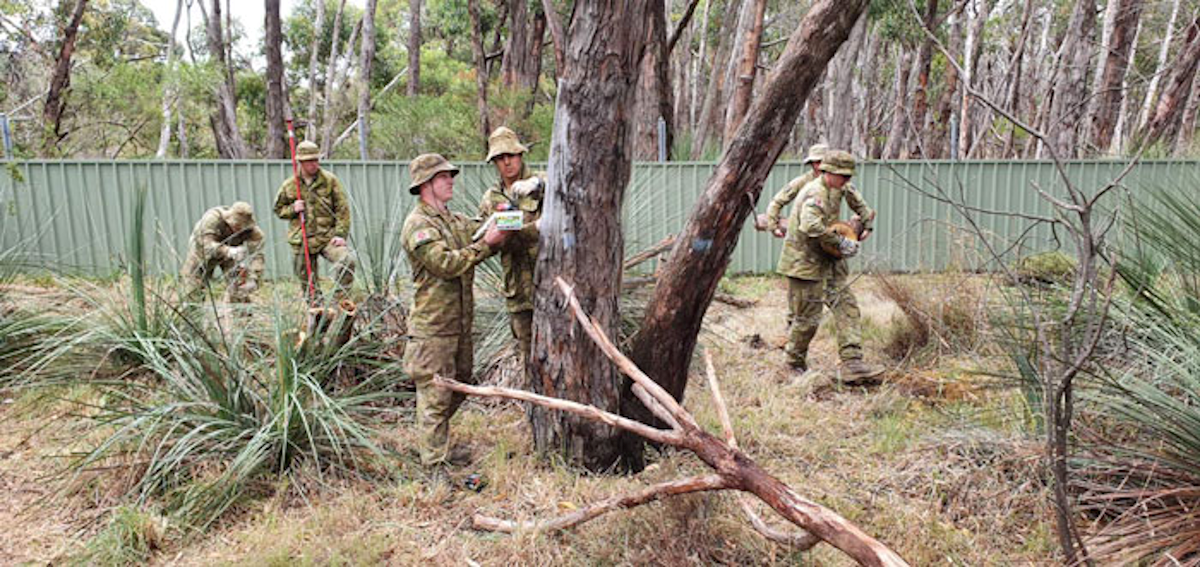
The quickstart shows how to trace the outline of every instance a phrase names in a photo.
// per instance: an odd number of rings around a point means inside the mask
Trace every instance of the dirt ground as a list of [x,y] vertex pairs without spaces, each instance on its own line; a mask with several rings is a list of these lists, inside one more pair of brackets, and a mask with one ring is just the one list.
[[[872,277],[856,281],[869,359],[892,369],[883,385],[867,388],[836,387],[820,376],[797,377],[785,367],[782,346],[785,341],[785,281],[772,276],[725,279],[721,291],[756,302],[746,309],[715,303],[699,346],[712,354],[743,450],[801,494],[835,510],[894,549],[914,565],[1020,565],[1053,563],[1054,548],[1043,476],[1036,463],[1037,446],[1018,395],[986,384],[974,371],[994,369],[1004,361],[977,353],[940,357],[933,366],[894,361],[881,353],[904,314],[880,293]],[[160,518],[153,503],[140,510],[156,533],[150,563],[165,565],[457,564],[461,565],[634,564],[845,565],[851,561],[827,545],[802,553],[766,541],[749,527],[731,494],[719,493],[681,497],[603,516],[567,533],[498,535],[471,531],[470,518],[475,512],[515,520],[545,519],[599,499],[706,470],[700,461],[686,452],[667,452],[637,476],[592,476],[533,455],[523,408],[515,404],[469,402],[453,423],[452,434],[474,448],[476,462],[456,473],[458,482],[469,472],[481,473],[489,483],[480,493],[429,481],[410,455],[414,439],[408,420],[396,423],[383,442],[397,451],[399,473],[387,479],[328,480],[306,485],[281,485],[203,533],[189,533]],[[60,392],[52,399],[7,395],[0,408],[0,507],[0,564],[52,564],[76,562],[106,531],[118,503],[111,495],[114,478],[77,479],[67,491],[53,475],[88,431],[67,400],[89,392]],[[695,365],[685,404],[711,432],[720,430],[699,366]],[[821,329],[810,362],[827,374],[836,364],[836,349],[828,329]],[[788,528],[762,506],[759,511],[774,527]],[[937,281],[927,285],[956,286],[954,281]]]

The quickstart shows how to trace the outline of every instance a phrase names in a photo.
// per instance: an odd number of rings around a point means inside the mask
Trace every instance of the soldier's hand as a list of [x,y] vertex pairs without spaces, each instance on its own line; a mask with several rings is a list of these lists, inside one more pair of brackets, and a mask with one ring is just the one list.
[[513,183],[512,188],[513,193],[516,198],[532,197],[536,198],[540,196],[544,186],[541,178],[537,176],[532,177]]
[[292,207],[294,212],[298,214],[305,212],[305,202],[302,200],[295,200]]
[[333,237],[330,241],[331,245],[340,247],[345,245],[345,239],[341,237]]
[[873,232],[873,230],[869,229],[865,229],[860,236],[859,241],[860,242],[865,241]]
[[782,238],[786,237],[786,229],[783,227],[776,227],[772,232],[773,235],[778,238]]
[[858,242],[847,238],[842,237],[839,242],[838,249],[841,254],[842,258],[849,258],[854,256],[859,252],[860,246]]
[[499,230],[493,222],[488,228],[483,237],[484,243],[491,247],[495,247],[501,244],[506,240],[508,233],[504,231]]

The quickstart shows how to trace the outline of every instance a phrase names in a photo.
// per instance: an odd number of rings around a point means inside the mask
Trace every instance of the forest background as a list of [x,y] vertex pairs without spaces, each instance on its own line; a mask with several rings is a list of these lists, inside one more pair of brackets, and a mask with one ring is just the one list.
[[[0,109],[8,123],[8,148],[16,158],[287,158],[283,117],[291,114],[303,136],[317,141],[329,157],[402,160],[432,150],[462,161],[482,158],[487,131],[503,123],[533,141],[532,159],[546,159],[564,32],[571,24],[574,3],[555,0],[365,0],[363,7],[341,0],[299,0],[284,19],[278,0],[266,0],[262,22],[243,22],[233,17],[229,0],[177,0],[166,23],[138,0],[0,0]],[[1060,158],[1124,156],[1143,149],[1145,157],[1192,156],[1200,91],[1195,84],[1200,55],[1200,2],[1181,0],[876,0],[859,21],[816,87],[790,134],[785,156],[798,156],[807,145],[821,140],[871,159],[990,159],[1047,158],[1050,143]],[[760,0],[676,0],[668,2],[664,21],[653,23],[638,85],[635,160],[716,159],[810,3]],[[986,102],[1006,109],[1012,118],[1047,135],[1046,142],[1030,136]]]

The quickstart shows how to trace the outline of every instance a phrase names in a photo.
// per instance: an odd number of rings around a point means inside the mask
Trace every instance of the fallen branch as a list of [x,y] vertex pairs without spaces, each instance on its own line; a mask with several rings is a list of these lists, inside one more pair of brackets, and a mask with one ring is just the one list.
[[629,270],[634,267],[654,258],[668,251],[673,247],[675,240],[675,235],[669,235],[655,245],[632,256],[623,263],[623,270]]
[[[587,417],[637,434],[657,442],[690,450],[716,472],[715,476],[697,477],[655,485],[635,494],[611,498],[559,519],[544,522],[519,524],[482,517],[480,529],[501,528],[564,529],[592,519],[612,510],[642,504],[668,495],[705,490],[734,489],[752,493],[791,523],[807,531],[813,541],[826,541],[863,565],[893,566],[908,565],[897,554],[831,510],[802,496],[768,473],[737,448],[728,416],[714,378],[710,379],[726,433],[724,441],[701,429],[689,412],[618,350],[594,321],[584,313],[571,287],[559,277],[556,282],[579,323],[605,355],[642,390],[638,397],[653,398],[655,414],[672,417],[671,430],[661,430],[587,405],[508,388],[470,386],[438,376],[434,379],[435,384],[460,393],[521,400]],[[811,546],[808,537],[782,534],[753,519],[757,517],[746,503],[743,507],[758,531],[776,541],[785,540],[800,547]]]

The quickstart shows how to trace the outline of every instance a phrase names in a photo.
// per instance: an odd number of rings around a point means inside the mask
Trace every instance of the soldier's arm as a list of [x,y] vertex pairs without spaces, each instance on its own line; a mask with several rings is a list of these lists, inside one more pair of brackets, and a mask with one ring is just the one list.
[[448,246],[443,235],[437,230],[430,228],[421,228],[412,231],[406,239],[405,246],[416,260],[436,277],[443,279],[452,279],[460,276],[491,255],[493,251],[482,239],[460,249],[453,249]]
[[848,183],[844,192],[844,197],[849,207],[859,216],[863,223],[864,230],[872,230],[876,214],[875,211],[868,206],[861,194],[853,185]]
[[345,239],[349,234],[351,225],[350,205],[339,179],[332,176],[332,192],[334,200],[336,223],[334,234]]
[[807,183],[806,176],[802,176],[794,179],[790,182],[774,196],[767,209],[767,229],[772,230],[777,227],[780,219],[783,208],[794,200],[802,187]]
[[274,211],[277,217],[286,220],[296,218],[297,214],[293,209],[292,206],[295,201],[295,182],[293,178],[289,178],[278,188],[274,206]]
[[838,235],[830,231],[823,218],[823,212],[820,201],[815,197],[809,197],[800,206],[802,207],[799,222],[798,230],[810,238],[816,238],[823,243],[836,244],[840,239]]

